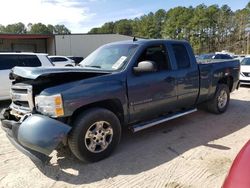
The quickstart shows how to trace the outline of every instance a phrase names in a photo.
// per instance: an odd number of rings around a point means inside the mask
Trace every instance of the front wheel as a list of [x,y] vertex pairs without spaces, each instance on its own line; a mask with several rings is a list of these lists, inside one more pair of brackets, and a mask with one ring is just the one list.
[[230,92],[228,86],[225,84],[219,84],[217,87],[216,92],[213,98],[209,101],[208,101],[207,105],[208,111],[218,114],[223,113],[226,111],[230,100]]
[[70,134],[68,140],[69,146],[72,152],[76,157],[82,161],[86,161],[93,162],[98,161],[110,155],[115,148],[118,144],[120,140],[121,134],[121,127],[120,122],[116,115],[110,111],[106,109],[100,108],[94,108],[83,112],[77,116],[76,120],[73,123],[73,129]]

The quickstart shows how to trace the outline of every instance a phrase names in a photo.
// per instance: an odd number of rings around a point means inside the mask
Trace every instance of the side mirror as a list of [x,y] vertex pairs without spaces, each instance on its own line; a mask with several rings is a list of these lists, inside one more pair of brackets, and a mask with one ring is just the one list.
[[139,62],[137,67],[134,67],[133,69],[135,73],[150,72],[155,72],[157,71],[157,67],[155,62],[151,61],[141,61],[143,62]]

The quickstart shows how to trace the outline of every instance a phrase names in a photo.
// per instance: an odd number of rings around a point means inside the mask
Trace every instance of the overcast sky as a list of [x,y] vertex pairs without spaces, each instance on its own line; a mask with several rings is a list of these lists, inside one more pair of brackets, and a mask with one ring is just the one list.
[[88,32],[91,28],[100,26],[106,22],[127,18],[128,19],[138,17],[148,13],[151,11],[154,12],[159,9],[163,9],[167,10],[177,6],[196,6],[202,3],[207,5],[216,4],[222,5],[225,4],[229,5],[234,10],[241,9],[245,7],[249,0],[219,0],[221,1],[213,0],[202,1],[194,0],[120,0],[122,1],[116,0],[4,0],[1,1],[0,24],[5,25],[19,22],[23,22],[24,24],[41,22],[41,23],[54,25],[59,24],[63,24],[70,29],[72,33],[83,33]]

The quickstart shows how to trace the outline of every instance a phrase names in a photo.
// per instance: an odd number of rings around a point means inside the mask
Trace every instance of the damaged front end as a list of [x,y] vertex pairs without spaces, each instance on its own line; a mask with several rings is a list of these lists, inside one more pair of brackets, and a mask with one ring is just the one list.
[[71,130],[71,126],[63,123],[70,115],[64,114],[63,101],[63,94],[56,94],[46,93],[46,95],[40,95],[44,90],[68,83],[104,75],[110,73],[104,72],[99,72],[92,70],[84,70],[81,68],[38,68],[15,67],[10,74],[10,79],[12,80],[11,95],[12,102],[8,109],[4,109],[0,117],[2,127],[6,132],[9,139],[20,151],[27,155],[32,159],[44,162],[50,160],[49,156],[53,150],[57,148],[60,143],[65,141],[70,130]]
[[19,121],[16,121],[14,116],[10,114],[11,109],[4,109],[1,115],[1,122],[3,130],[6,132],[7,136],[13,145],[19,150],[23,153],[28,156],[33,160],[43,162],[49,161],[50,157],[49,156],[54,149],[65,139],[66,139],[68,134],[71,129],[70,126],[61,122],[48,117],[42,115],[36,114],[31,115],[31,114],[23,116]]

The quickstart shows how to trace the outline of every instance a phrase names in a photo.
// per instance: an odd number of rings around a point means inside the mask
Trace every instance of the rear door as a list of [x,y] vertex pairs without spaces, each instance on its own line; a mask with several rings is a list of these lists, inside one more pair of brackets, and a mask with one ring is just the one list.
[[0,55],[0,82],[1,80],[0,89],[0,100],[10,99],[10,92],[11,82],[9,78],[9,74],[11,69],[14,67],[19,65],[18,60],[18,59],[17,55],[10,55],[6,54],[8,55]]
[[178,101],[176,106],[180,109],[185,108],[189,108],[195,106],[199,91],[199,72],[197,64],[195,58],[190,54],[193,54],[192,50],[188,43],[182,42],[171,42],[173,43],[169,44],[171,49],[172,55],[171,60],[175,61],[174,66],[175,64],[175,73],[177,84],[177,101]]
[[145,49],[140,53],[139,57],[135,63],[134,68],[139,62],[148,60],[156,62],[158,66],[158,70],[155,72],[135,74],[132,70],[128,78],[127,82],[129,103],[130,115],[131,121],[138,121],[150,119],[157,116],[164,114],[173,109],[176,102],[176,95],[175,76],[171,70],[172,69],[170,63],[165,45],[161,43],[145,47]]

